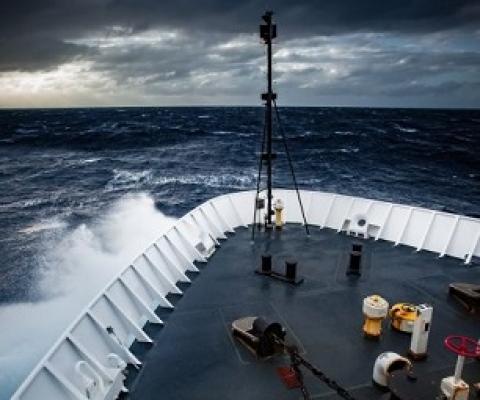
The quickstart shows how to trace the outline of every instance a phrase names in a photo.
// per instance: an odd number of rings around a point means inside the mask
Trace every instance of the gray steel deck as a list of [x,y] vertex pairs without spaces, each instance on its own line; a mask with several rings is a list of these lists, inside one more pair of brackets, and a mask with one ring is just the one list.
[[[385,394],[372,386],[371,379],[374,360],[383,351],[393,351],[403,354],[409,349],[410,336],[393,331],[385,323],[383,337],[377,342],[364,339],[362,333],[362,300],[367,295],[380,294],[392,304],[399,302],[429,303],[435,306],[429,344],[429,356],[426,361],[414,363],[414,372],[432,386],[431,398],[435,398],[441,377],[453,374],[456,357],[444,348],[443,340],[449,333],[480,337],[480,318],[466,313],[447,293],[449,283],[456,281],[480,283],[480,266],[465,267],[459,260],[447,258],[440,259],[428,252],[416,253],[413,249],[384,242],[364,241],[362,278],[348,278],[344,275],[353,238],[327,229],[312,228],[312,235],[307,238],[302,227],[289,224],[283,232],[259,233],[252,246],[249,230],[239,229],[227,239],[206,264],[199,264],[200,273],[191,275],[192,284],[182,286],[185,295],[171,298],[176,306],[174,311],[157,310],[166,323],[162,328],[146,327],[156,343],[152,346],[135,343],[134,350],[144,363],[140,371],[130,370],[128,380],[129,393],[125,398],[190,400],[199,399],[298,399],[302,396],[298,390],[287,390],[277,374],[276,367],[288,365],[288,360],[280,357],[260,362],[231,338],[230,325],[233,320],[245,316],[261,315],[282,323],[310,361],[349,390],[357,399],[380,399]],[[297,287],[254,274],[263,252],[272,253],[275,268],[283,269],[286,256],[292,256],[298,260],[299,273],[306,281]],[[306,373],[306,384],[313,398],[338,399],[325,385]],[[464,378],[472,383],[480,380],[480,362],[469,360],[466,364]]]

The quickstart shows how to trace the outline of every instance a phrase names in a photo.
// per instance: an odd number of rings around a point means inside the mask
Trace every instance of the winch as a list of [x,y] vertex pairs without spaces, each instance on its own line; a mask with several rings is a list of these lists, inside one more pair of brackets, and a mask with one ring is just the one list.
[[261,317],[246,317],[240,318],[232,322],[232,334],[236,338],[259,358],[264,358],[273,356],[276,354],[288,355],[290,362],[289,367],[281,367],[277,369],[278,373],[288,389],[299,389],[304,400],[310,400],[311,396],[305,385],[304,374],[300,367],[303,367],[332,390],[340,397],[346,400],[356,400],[348,391],[302,356],[297,346],[286,342],[286,331],[279,322],[269,322]]
[[393,328],[399,331],[407,333],[412,333],[414,325],[414,323],[417,318],[417,306],[413,304],[407,303],[398,303],[393,305],[389,312],[389,315],[391,319],[391,324]]
[[277,345],[278,340],[284,340],[286,333],[285,329],[277,322],[270,323],[261,317],[245,317],[234,321],[232,324],[232,334],[260,359],[274,355],[279,349]]
[[382,321],[386,318],[388,311],[389,304],[385,299],[378,295],[372,295],[367,297],[363,301],[363,312],[365,319],[363,326],[363,330],[364,334],[368,337],[376,338],[380,337],[382,329]]

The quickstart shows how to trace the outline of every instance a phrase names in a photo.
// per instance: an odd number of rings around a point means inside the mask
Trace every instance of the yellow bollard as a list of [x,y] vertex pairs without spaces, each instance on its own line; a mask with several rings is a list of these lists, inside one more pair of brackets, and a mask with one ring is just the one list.
[[281,199],[277,199],[275,202],[274,208],[275,212],[275,225],[276,229],[282,229],[283,226],[282,213],[284,207],[283,203]]
[[379,338],[381,334],[382,330],[382,323],[387,315],[389,306],[387,301],[378,295],[372,295],[365,298],[363,302],[363,313],[365,318],[363,326],[363,331],[365,336],[373,338]]

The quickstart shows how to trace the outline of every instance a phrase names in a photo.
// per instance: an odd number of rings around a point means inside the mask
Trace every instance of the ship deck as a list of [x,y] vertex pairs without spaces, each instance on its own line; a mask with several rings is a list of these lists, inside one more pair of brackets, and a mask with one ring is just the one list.
[[[425,399],[433,399],[438,393],[441,378],[453,374],[456,357],[444,347],[443,340],[449,333],[478,337],[480,317],[470,314],[448,295],[448,284],[452,282],[480,283],[480,266],[467,267],[459,260],[447,257],[441,259],[431,252],[416,252],[412,248],[381,241],[363,240],[362,274],[360,278],[347,277],[345,273],[352,242],[358,239],[327,229],[311,228],[311,236],[307,237],[302,226],[288,224],[282,232],[257,233],[255,243],[251,243],[250,230],[239,228],[224,241],[207,263],[197,265],[201,272],[189,274],[192,284],[182,284],[183,296],[173,295],[168,298],[176,305],[174,310],[157,309],[165,323],[163,327],[150,325],[145,328],[154,341],[153,345],[134,343],[133,350],[144,363],[140,370],[129,369],[127,383],[130,399],[251,399],[298,399],[302,396],[298,389],[288,390],[277,374],[276,367],[288,365],[288,359],[281,356],[259,361],[231,336],[231,321],[246,316],[262,316],[281,323],[288,331],[289,340],[298,344],[303,356],[349,391],[357,399],[379,399],[386,395],[372,384],[372,369],[376,357],[386,350],[406,355],[411,337],[391,329],[385,320],[383,334],[379,341],[366,340],[362,334],[362,299],[370,294],[380,294],[392,304],[399,302],[430,303],[434,308],[427,360],[414,363],[414,372],[424,387]],[[272,253],[274,268],[283,270],[286,257],[294,257],[298,262],[298,274],[305,279],[303,284],[294,286],[255,274],[254,270],[259,267],[261,253]],[[326,400],[339,398],[332,390],[306,372],[304,380],[312,398]],[[464,378],[469,383],[480,382],[480,362],[469,359],[465,363]]]

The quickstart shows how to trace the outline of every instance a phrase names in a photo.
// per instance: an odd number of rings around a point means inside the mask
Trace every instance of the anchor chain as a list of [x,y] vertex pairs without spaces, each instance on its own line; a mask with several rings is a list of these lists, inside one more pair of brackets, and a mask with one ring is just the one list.
[[347,390],[342,387],[334,380],[328,377],[321,371],[309,362],[299,355],[297,348],[294,346],[283,345],[290,358],[291,364],[291,368],[295,371],[296,377],[300,385],[300,389],[305,400],[311,399],[309,393],[304,384],[303,374],[299,368],[301,364],[315,376],[333,390],[341,397],[346,400],[356,400]]

